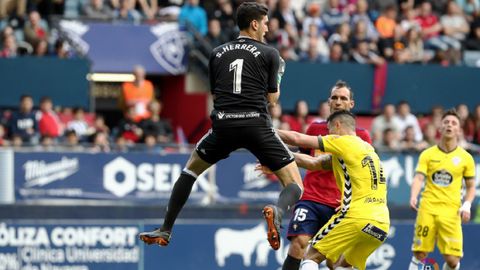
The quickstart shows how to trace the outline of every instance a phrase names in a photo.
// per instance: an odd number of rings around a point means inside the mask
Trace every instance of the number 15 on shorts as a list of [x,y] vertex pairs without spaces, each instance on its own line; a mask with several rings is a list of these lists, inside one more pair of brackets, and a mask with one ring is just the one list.
[[298,208],[295,210],[295,214],[293,220],[294,221],[298,221],[300,222],[305,221],[306,217],[306,215],[308,212],[308,210],[303,208]]

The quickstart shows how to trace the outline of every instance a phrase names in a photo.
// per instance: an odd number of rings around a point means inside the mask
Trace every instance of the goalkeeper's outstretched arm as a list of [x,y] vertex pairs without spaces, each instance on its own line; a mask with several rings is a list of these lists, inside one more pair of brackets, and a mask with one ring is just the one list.
[[293,131],[277,130],[277,132],[281,139],[287,144],[300,147],[302,148],[313,149],[321,149],[321,145],[320,144],[321,140],[321,136],[312,136]]

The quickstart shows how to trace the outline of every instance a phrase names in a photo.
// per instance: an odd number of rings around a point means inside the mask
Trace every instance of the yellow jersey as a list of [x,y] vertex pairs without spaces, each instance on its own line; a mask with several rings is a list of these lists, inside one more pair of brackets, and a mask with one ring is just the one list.
[[454,150],[448,153],[444,152],[437,146],[433,146],[421,152],[416,170],[417,173],[424,174],[427,179],[420,203],[419,210],[428,212],[435,215],[446,216],[451,216],[458,215],[458,211],[461,205],[461,199],[462,183],[464,178],[471,178],[475,176],[475,163],[473,158],[469,153],[459,146]]
[[337,185],[342,195],[341,199],[342,201],[341,211],[345,217],[369,219],[384,223],[389,223],[389,211],[387,205],[387,190],[380,159],[372,146],[357,136],[349,135],[340,136],[336,135],[328,135],[322,137],[324,151],[332,154],[332,165]]

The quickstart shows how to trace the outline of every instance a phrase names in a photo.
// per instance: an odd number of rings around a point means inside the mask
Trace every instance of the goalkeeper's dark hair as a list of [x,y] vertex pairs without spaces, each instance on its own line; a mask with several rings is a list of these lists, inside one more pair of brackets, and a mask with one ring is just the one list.
[[351,129],[351,130],[355,130],[356,124],[355,115],[350,112],[351,111],[343,110],[339,110],[341,111],[336,111],[334,112],[328,117],[327,122],[329,126],[335,121],[339,121],[342,125]]
[[259,23],[268,13],[268,9],[265,5],[254,2],[243,2],[237,9],[236,18],[237,24],[240,30],[244,30],[248,28],[253,20],[257,20]]
[[348,83],[342,80],[338,80],[332,88],[332,92],[335,89],[343,88],[347,88],[349,90],[350,94],[350,99],[353,100],[354,96],[353,90],[352,89]]
[[441,119],[443,120],[446,117],[450,115],[456,117],[459,121],[460,123],[461,121],[460,117],[456,109],[454,108],[452,108],[444,112]]

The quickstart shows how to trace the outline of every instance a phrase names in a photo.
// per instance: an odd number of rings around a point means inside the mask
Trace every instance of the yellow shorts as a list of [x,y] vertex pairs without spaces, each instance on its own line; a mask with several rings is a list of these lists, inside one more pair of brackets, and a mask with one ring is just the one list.
[[463,256],[463,237],[460,216],[456,216],[448,217],[435,215],[419,210],[417,217],[415,227],[412,247],[412,251],[419,251],[428,253],[434,251],[435,240],[437,240],[437,245],[441,254],[450,255],[461,257]]
[[322,227],[312,240],[311,245],[328,259],[335,262],[343,255],[348,263],[361,270],[366,269],[366,261],[370,254],[381,245],[386,238],[389,230],[389,223],[381,223],[377,221],[365,219],[347,218],[339,218],[341,214],[336,214]]

